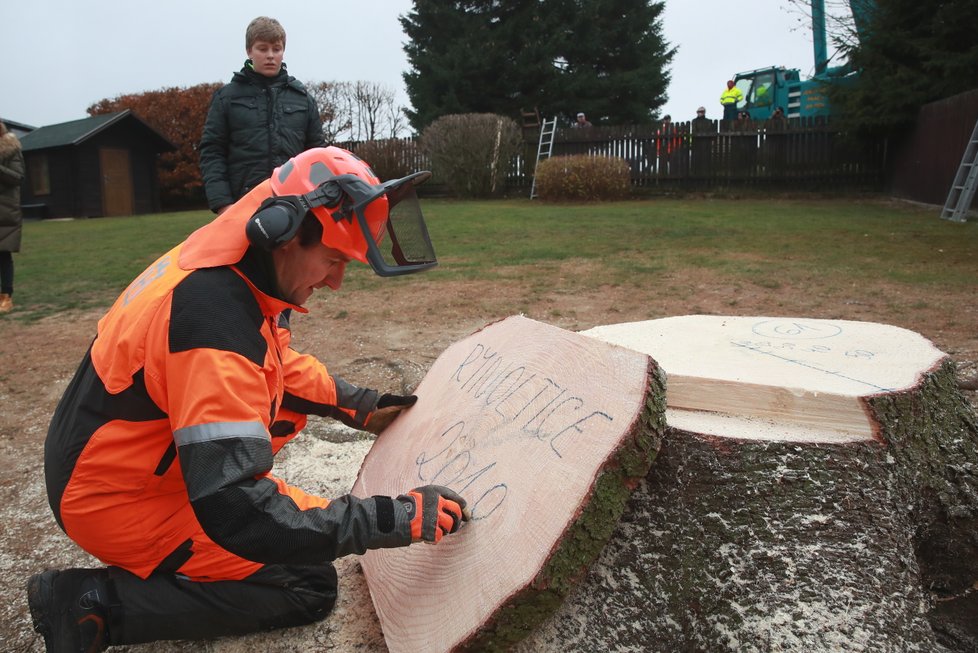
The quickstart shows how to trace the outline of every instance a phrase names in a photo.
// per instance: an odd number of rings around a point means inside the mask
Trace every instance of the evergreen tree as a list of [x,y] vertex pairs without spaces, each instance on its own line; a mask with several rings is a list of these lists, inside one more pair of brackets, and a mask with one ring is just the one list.
[[407,112],[413,128],[419,130],[440,116],[453,113],[488,112],[516,117],[521,109],[538,108],[542,115],[559,115],[569,122],[577,111],[585,111],[592,119],[608,124],[649,122],[665,101],[669,75],[666,69],[674,54],[662,37],[661,17],[664,2],[646,0],[495,0],[459,1],[415,0],[413,10],[400,19],[409,40],[405,48],[411,68],[404,76],[408,95],[415,110]]
[[860,74],[854,85],[834,90],[833,101],[839,105],[851,126],[863,133],[890,134],[912,125],[922,105],[975,88],[978,82],[978,3],[974,0],[879,0],[871,14],[867,33],[847,50],[847,55]]
[[559,16],[560,39],[554,43],[557,49],[556,55],[566,63],[555,69],[556,74],[549,80],[546,97],[557,99],[561,104],[545,103],[549,114],[562,114],[570,120],[577,111],[584,111],[592,122],[607,124],[634,124],[652,121],[667,98],[666,92],[670,78],[667,68],[676,52],[665,42],[662,32],[662,13],[665,3],[643,0],[559,0],[554,3],[562,7],[552,15]]

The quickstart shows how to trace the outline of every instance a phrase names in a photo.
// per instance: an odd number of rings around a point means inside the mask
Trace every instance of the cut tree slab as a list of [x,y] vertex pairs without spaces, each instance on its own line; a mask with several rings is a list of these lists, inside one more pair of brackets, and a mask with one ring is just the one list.
[[668,379],[668,423],[673,427],[725,437],[820,442],[846,442],[878,438],[877,426],[865,401],[866,397],[913,388],[924,374],[935,369],[946,356],[928,340],[909,330],[883,324],[836,320],[703,316],[681,316],[641,322],[599,326],[584,332],[593,337],[643,352],[654,352]]
[[394,652],[502,649],[522,638],[553,611],[601,550],[617,523],[632,490],[647,471],[665,429],[663,376],[649,356],[521,317],[514,317],[492,324],[445,350],[416,389],[419,403],[401,415],[377,440],[364,461],[352,493],[358,496],[395,495],[424,484],[446,485],[463,494],[472,510],[472,521],[436,545],[369,551],[361,562],[388,647]]
[[618,528],[594,566],[553,617],[519,645],[518,651],[707,651],[712,652],[977,651],[978,640],[978,420],[956,387],[953,363],[918,334],[887,325],[815,319],[689,316],[595,328],[585,333],[653,355],[667,374],[667,432],[654,466],[630,500]]

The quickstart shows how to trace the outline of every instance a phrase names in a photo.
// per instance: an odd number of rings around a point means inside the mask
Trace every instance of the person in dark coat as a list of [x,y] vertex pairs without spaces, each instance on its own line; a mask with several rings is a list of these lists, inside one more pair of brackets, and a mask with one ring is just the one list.
[[690,128],[691,133],[690,144],[691,163],[690,167],[691,177],[696,178],[702,178],[712,176],[713,162],[713,152],[716,141],[717,127],[713,120],[706,117],[706,109],[703,105],[696,109],[696,117],[691,121]]
[[25,174],[25,166],[20,142],[16,135],[8,131],[4,124],[0,121],[0,313],[9,312],[14,307],[12,302],[14,270],[12,253],[20,251],[22,224],[22,216],[20,206],[20,186]]
[[200,165],[209,208],[219,214],[269,176],[274,168],[306,149],[325,146],[320,115],[315,100],[301,83],[289,74],[283,60],[286,42],[285,30],[277,20],[263,16],[252,20],[246,31],[246,52],[248,57],[241,71],[234,74],[230,82],[214,93],[207,116],[200,144]]
[[712,120],[706,117],[706,108],[701,106],[696,109],[696,117],[691,122],[691,133],[695,134],[700,133],[716,133],[716,127]]

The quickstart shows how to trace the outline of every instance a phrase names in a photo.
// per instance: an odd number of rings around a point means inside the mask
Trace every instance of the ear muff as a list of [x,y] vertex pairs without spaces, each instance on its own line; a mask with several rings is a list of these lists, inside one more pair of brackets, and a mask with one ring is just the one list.
[[270,251],[282,245],[292,239],[297,233],[303,218],[308,210],[308,206],[303,206],[298,197],[292,196],[268,197],[248,221],[245,229],[247,238],[251,244],[266,251]]
[[270,251],[286,243],[296,235],[306,214],[313,208],[324,206],[330,208],[338,206],[344,196],[339,184],[331,180],[321,184],[313,191],[304,195],[288,195],[266,198],[246,224],[246,235],[250,243],[266,251]]

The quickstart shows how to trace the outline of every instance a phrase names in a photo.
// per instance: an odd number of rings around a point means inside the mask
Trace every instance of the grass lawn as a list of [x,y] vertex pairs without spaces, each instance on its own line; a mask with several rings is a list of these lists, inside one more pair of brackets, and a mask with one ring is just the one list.
[[[564,281],[584,291],[608,285],[648,286],[666,271],[675,276],[687,271],[709,270],[735,283],[750,283],[774,289],[817,273],[828,286],[869,279],[926,288],[963,290],[978,286],[978,223],[953,223],[938,218],[938,210],[883,200],[769,200],[657,199],[653,200],[562,206],[524,200],[471,201],[425,200],[423,205],[441,265],[425,279],[435,285],[441,280],[498,280],[557,274],[567,277],[568,263],[581,262],[582,275]],[[120,218],[25,223],[22,252],[15,255],[17,319],[32,320],[62,311],[107,306],[150,262],[213,217],[207,210]],[[369,289],[391,280],[379,280],[366,267],[353,265],[345,282],[350,289]]]

